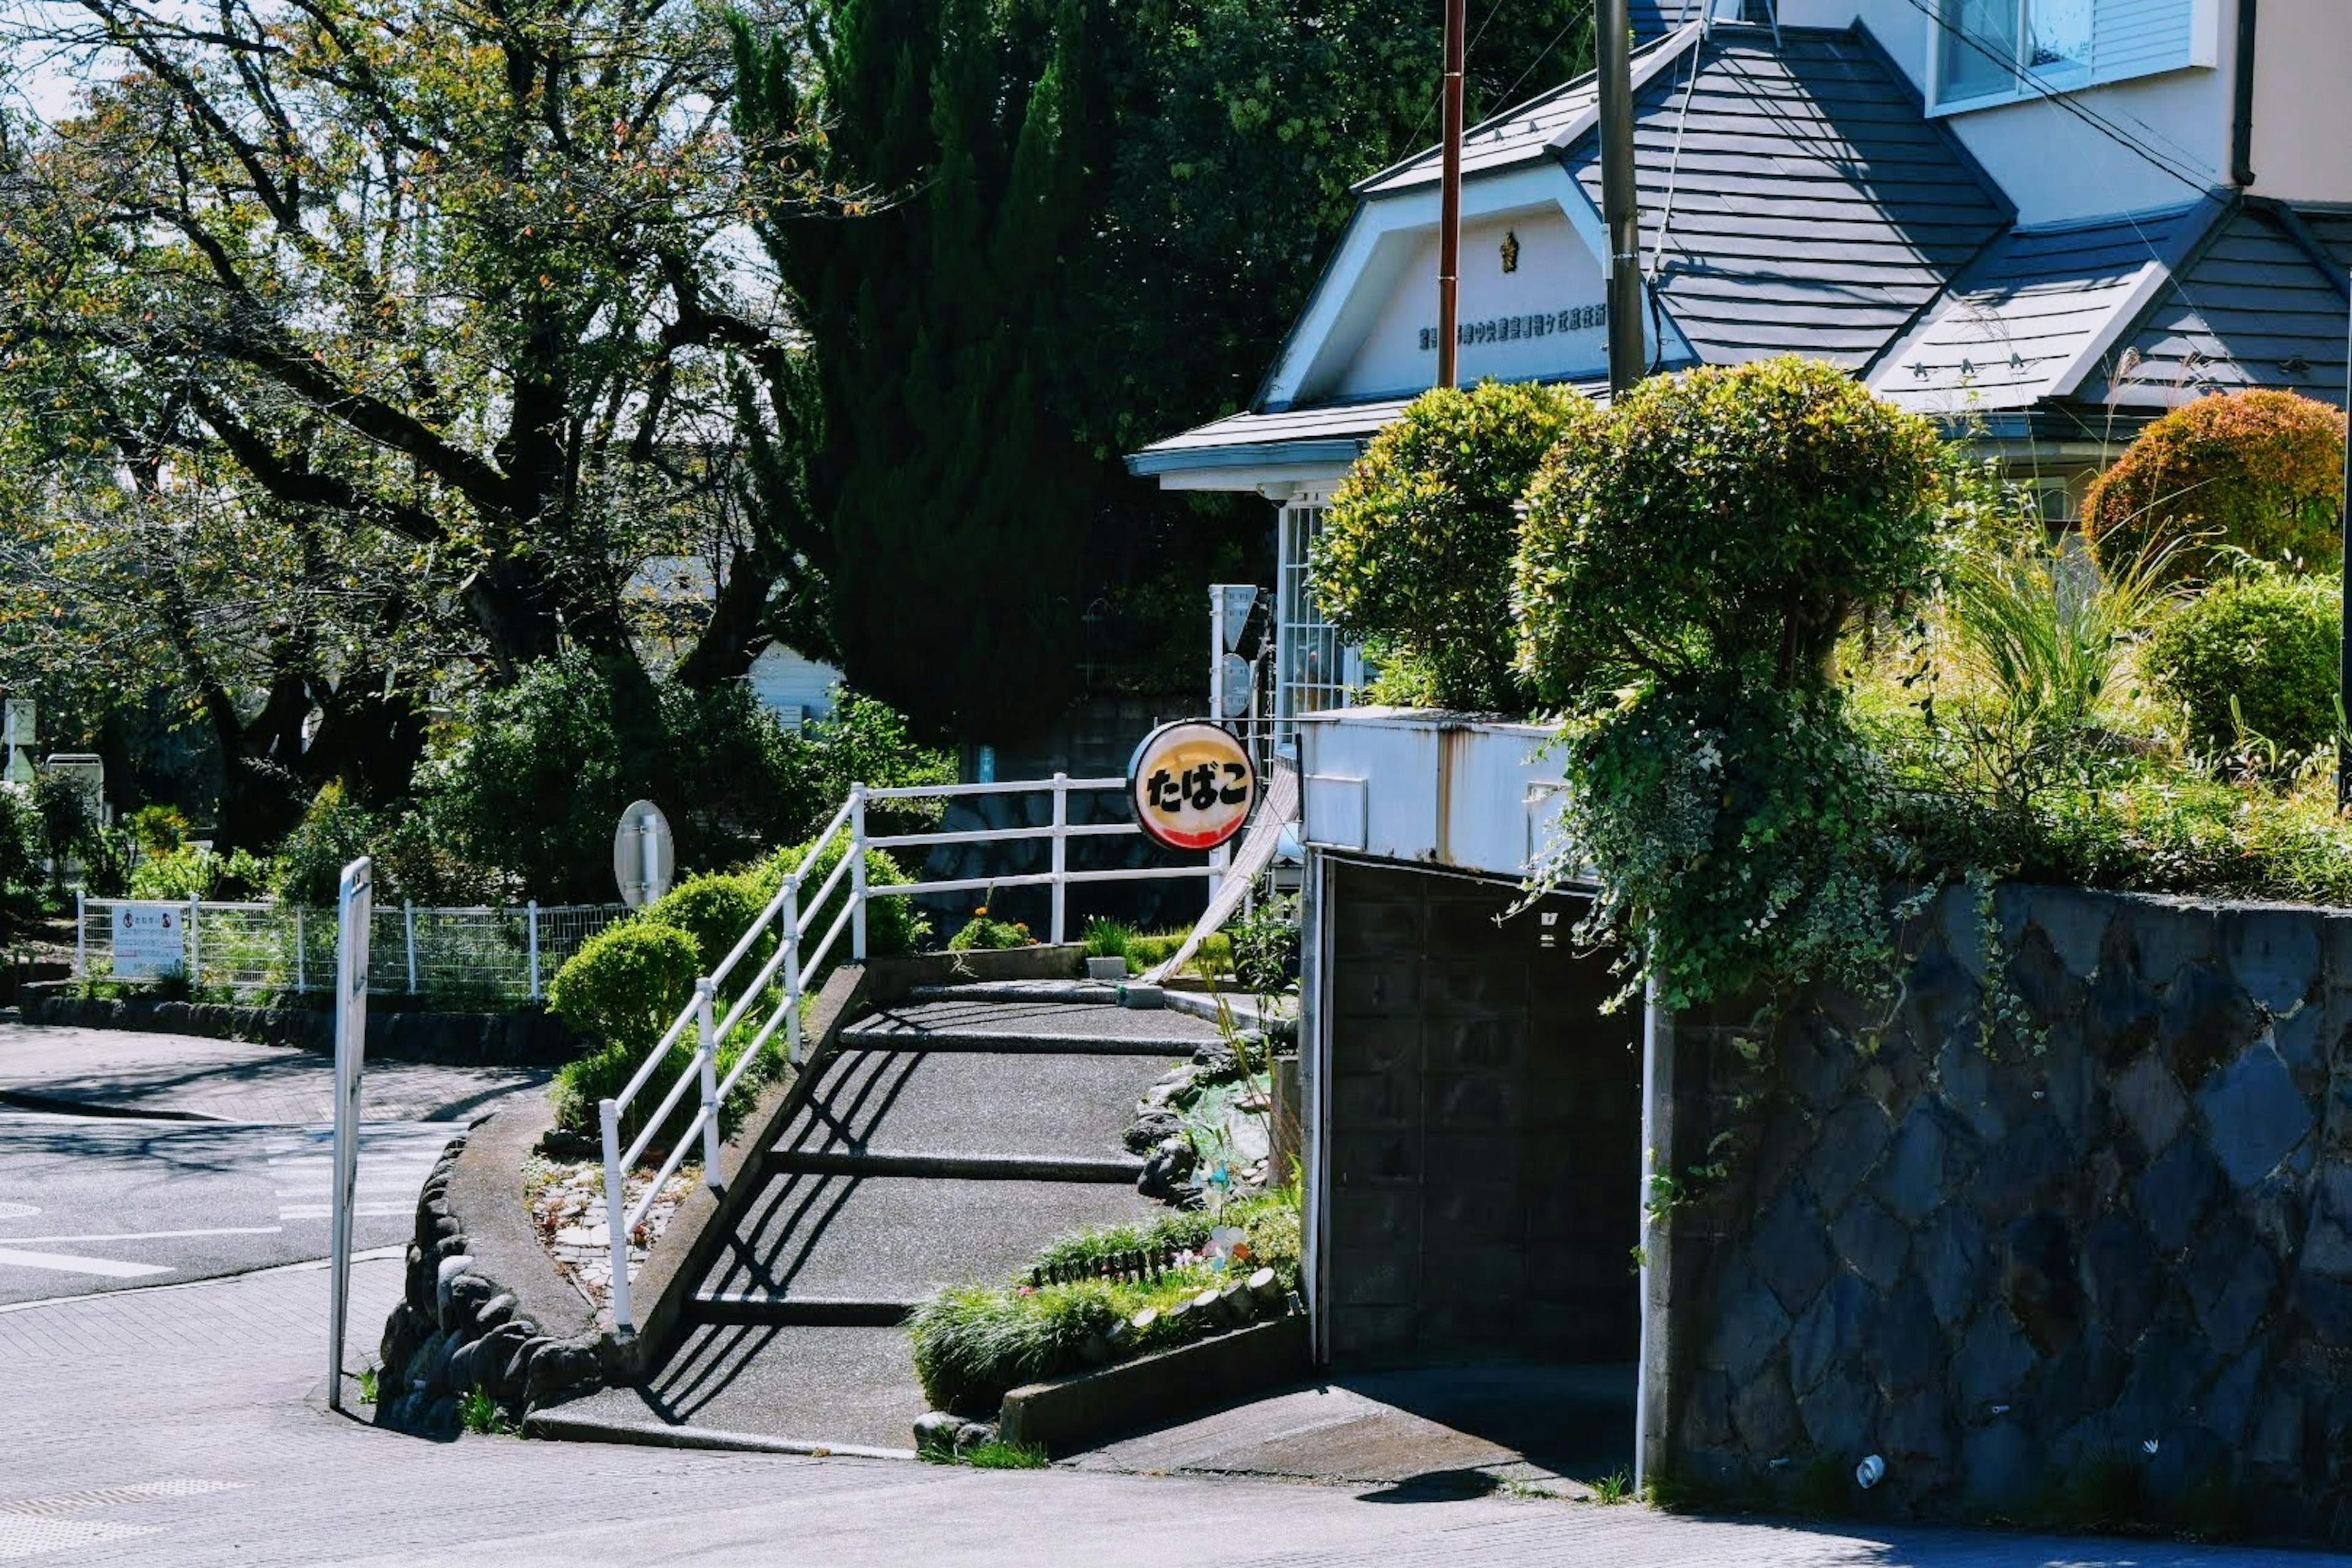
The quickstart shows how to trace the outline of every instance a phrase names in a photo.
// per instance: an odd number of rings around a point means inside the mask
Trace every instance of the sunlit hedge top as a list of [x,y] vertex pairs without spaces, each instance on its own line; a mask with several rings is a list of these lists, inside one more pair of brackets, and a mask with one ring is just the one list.
[[2186,540],[2166,564],[2168,576],[2204,577],[2231,547],[2265,561],[2293,561],[2322,568],[2334,564],[2339,553],[2346,415],[2326,405],[2288,392],[2253,390],[2203,397],[2153,422],[2089,489],[2082,510],[2084,531],[2102,566],[2130,560],[2153,546]]
[[1931,425],[1875,397],[1848,374],[1819,362],[1786,357],[1646,380],[1619,401],[1606,420],[1573,427],[1543,463],[1529,491],[1515,583],[1522,672],[1554,700],[1626,678],[1733,671],[1787,689],[1820,684],[1839,631],[1855,610],[1886,604],[1926,582],[1931,560],[1937,439]]
[[1512,670],[1515,638],[1507,606],[1518,501],[1542,457],[1567,430],[1594,426],[1601,416],[1583,395],[1563,387],[1486,382],[1466,392],[1443,387],[1423,395],[1377,437],[1337,491],[1311,555],[1310,581],[1324,614],[1347,635],[1412,659],[1437,705],[1467,710],[1522,709]]

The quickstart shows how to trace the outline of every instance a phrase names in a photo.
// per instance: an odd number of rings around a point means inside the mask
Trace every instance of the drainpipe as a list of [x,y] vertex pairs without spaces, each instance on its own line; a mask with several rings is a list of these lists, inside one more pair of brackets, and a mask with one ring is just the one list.
[[2231,182],[2241,189],[2252,186],[2255,178],[2251,161],[2255,74],[2254,69],[2258,0],[2238,0],[2236,17],[2234,89],[2231,162]]

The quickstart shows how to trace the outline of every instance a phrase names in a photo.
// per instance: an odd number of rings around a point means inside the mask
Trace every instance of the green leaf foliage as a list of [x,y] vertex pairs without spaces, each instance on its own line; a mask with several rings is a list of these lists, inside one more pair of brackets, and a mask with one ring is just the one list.
[[2340,579],[2270,574],[2225,579],[2179,606],[2150,634],[2143,658],[2158,690],[2179,707],[2186,718],[2191,745],[2209,753],[2226,752],[2238,742],[2242,728],[2294,752],[2307,752],[2331,738],[2336,732],[2343,605]]
[[1544,462],[1530,489],[1515,578],[1521,670],[1547,697],[1561,700],[1639,676],[1677,679],[1730,672],[1776,688],[1820,687],[1829,680],[1828,657],[1853,614],[1885,605],[1924,584],[1933,555],[1937,439],[1930,424],[1876,398],[1846,373],[1792,355],[1729,368],[1711,367],[1646,380],[1616,404],[1606,420],[1575,425]]
[[1424,672],[1433,705],[1468,710],[1525,710],[1513,665],[1517,638],[1506,616],[1518,532],[1517,505],[1540,460],[1570,427],[1597,426],[1603,417],[1585,396],[1566,387],[1488,381],[1468,391],[1440,387],[1420,396],[1375,438],[1338,489],[1312,551],[1308,576],[1318,603],[1333,625],[1358,640],[1378,639]]
[[1659,1005],[1676,1009],[1812,976],[1861,984],[1887,950],[1891,919],[1880,888],[1890,870],[1883,839],[1887,803],[1883,770],[1844,717],[1837,694],[1748,685],[1725,674],[1690,688],[1654,685],[1565,729],[1559,744],[1570,783],[1549,878],[1566,881],[1588,874],[1600,889],[1583,933],[1621,944],[1621,971],[1654,984]]
[[2346,425],[2343,412],[2291,392],[2255,389],[2200,398],[2152,422],[2085,492],[2082,521],[2095,554],[2104,566],[2168,544],[2177,546],[2167,574],[2190,581],[2226,569],[2232,553],[2312,569],[2332,564],[2340,557]]

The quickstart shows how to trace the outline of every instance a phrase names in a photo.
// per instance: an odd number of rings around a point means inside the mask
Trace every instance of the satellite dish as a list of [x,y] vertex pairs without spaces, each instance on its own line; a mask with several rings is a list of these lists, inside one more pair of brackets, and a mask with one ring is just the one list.
[[658,900],[670,889],[676,869],[673,835],[663,813],[651,801],[638,800],[625,808],[621,816],[614,844],[614,870],[622,899],[630,908],[641,908]]

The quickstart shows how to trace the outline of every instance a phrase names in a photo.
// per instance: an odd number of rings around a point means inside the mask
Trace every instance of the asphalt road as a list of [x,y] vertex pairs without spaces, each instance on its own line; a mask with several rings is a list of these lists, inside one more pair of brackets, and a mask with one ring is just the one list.
[[[327,1251],[331,1189],[330,1127],[164,1121],[0,1111],[0,1304],[180,1281],[323,1257]],[[354,1246],[362,1249],[404,1243],[412,1230],[415,1194],[457,1126],[445,1122],[369,1122],[362,1130]]]

